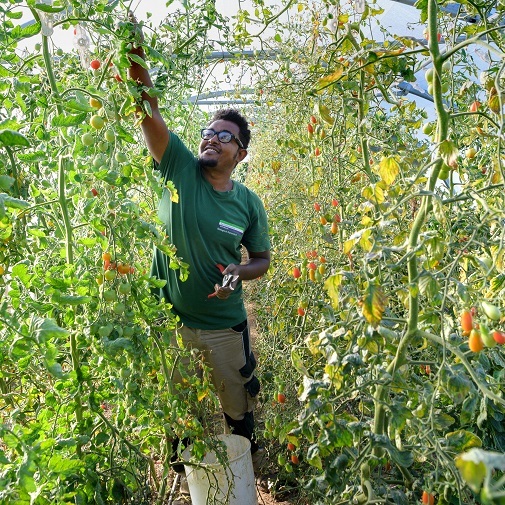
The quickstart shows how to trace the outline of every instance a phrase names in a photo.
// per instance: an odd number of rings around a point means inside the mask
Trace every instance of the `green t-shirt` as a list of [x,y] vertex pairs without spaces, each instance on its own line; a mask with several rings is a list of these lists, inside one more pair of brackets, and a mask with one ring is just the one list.
[[262,252],[270,249],[267,219],[263,204],[256,194],[237,181],[233,181],[233,189],[228,192],[217,192],[203,176],[197,159],[175,134],[171,132],[169,144],[158,167],[163,179],[172,181],[178,191],[179,203],[172,202],[168,190],[164,190],[159,206],[158,215],[165,226],[168,237],[177,248],[176,254],[190,265],[188,280],[182,282],[179,278],[179,272],[169,268],[169,258],[159,250],[155,250],[151,274],[158,278],[167,280],[167,284],[160,290],[160,295],[173,305],[173,310],[187,326],[208,330],[229,328],[247,319],[242,297],[241,281],[227,300],[220,300],[216,297],[208,298],[216,283],[222,284],[223,277],[216,264],[226,266],[231,263],[239,264],[241,260],[241,243],[249,252]]

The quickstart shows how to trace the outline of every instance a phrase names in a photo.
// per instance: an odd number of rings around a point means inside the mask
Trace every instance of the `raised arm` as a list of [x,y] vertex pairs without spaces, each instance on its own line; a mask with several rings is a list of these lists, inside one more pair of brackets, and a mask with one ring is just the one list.
[[[144,91],[142,94],[142,99],[149,102],[152,113],[152,117],[146,114],[141,124],[142,131],[148,148],[153,158],[159,163],[168,145],[170,137],[168,128],[159,110],[157,97],[152,97]],[[138,83],[148,87],[154,87],[148,70],[130,58],[131,64],[129,71],[129,76]],[[138,46],[131,49],[130,53],[136,55],[145,60],[145,54],[142,46],[140,43]],[[130,13],[130,18],[135,26],[141,43],[143,40],[141,29],[134,16]]]

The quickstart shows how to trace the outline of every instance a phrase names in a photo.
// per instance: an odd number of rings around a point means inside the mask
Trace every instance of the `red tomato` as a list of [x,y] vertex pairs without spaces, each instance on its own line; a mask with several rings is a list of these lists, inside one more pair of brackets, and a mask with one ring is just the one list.
[[95,60],[97,59],[90,61],[90,67],[95,70],[99,69],[101,65],[99,60]]
[[316,147],[314,151],[315,156],[320,156],[321,152],[322,151],[318,148],[320,147]]
[[316,270],[317,268],[316,264],[314,262],[310,262],[308,265],[308,268],[311,270]]
[[318,123],[317,122],[317,118],[313,115],[310,116],[310,121],[314,124]]
[[293,464],[298,465],[299,463],[299,459],[297,455],[296,454],[292,454],[291,457],[291,461]]
[[314,133],[314,129],[312,125],[312,124],[309,123],[307,126],[308,133],[311,135]]
[[279,392],[277,395],[277,401],[282,404],[284,404],[286,401],[286,397],[284,393]]
[[292,274],[295,279],[300,278],[301,276],[301,272],[299,268],[298,267],[294,267],[292,271]]
[[505,344],[505,333],[501,331],[497,330],[496,329],[493,333],[493,337],[494,339],[497,343],[502,345]]
[[95,197],[98,196],[98,192],[94,187],[93,189],[92,187],[91,192]]
[[338,200],[334,198],[333,200],[332,198],[332,205],[333,207],[337,207],[339,204]]
[[300,317],[303,317],[305,315],[305,311],[303,307],[298,307],[297,312]]
[[288,441],[287,448],[290,451],[294,451],[295,449],[295,445],[293,443],[289,442]]
[[319,212],[321,209],[321,207],[319,203],[317,202],[314,203],[314,210],[315,208],[316,212]]

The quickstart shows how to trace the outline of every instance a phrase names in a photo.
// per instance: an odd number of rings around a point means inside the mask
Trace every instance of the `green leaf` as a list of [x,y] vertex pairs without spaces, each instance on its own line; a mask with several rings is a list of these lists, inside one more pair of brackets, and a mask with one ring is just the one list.
[[461,408],[460,421],[462,426],[470,424],[476,412],[478,403],[478,396],[474,394],[470,394],[464,401]]
[[131,53],[128,54],[129,59],[136,63],[145,69],[149,69],[149,67],[143,58],[135,54]]
[[374,284],[370,284],[367,289],[363,298],[362,313],[366,320],[375,328],[377,327],[381,320],[387,303],[387,298],[379,285]]
[[410,467],[413,464],[414,460],[413,454],[409,451],[401,451],[396,448],[388,437],[384,435],[372,435],[372,446],[376,446],[384,448],[388,452],[390,456],[392,461],[399,466],[406,468]]
[[75,99],[72,99],[65,101],[63,105],[67,108],[79,111],[90,112],[94,112],[96,109],[90,105],[86,102],[80,101]]
[[6,12],[5,13],[6,17],[7,17],[11,19],[21,19],[23,15],[23,13],[21,12],[8,11]]
[[0,131],[0,143],[6,146],[18,146],[29,147],[30,143],[26,137],[18,132],[13,130],[6,129]]
[[307,369],[304,365],[302,359],[296,351],[297,350],[293,349],[291,351],[291,360],[294,367],[300,374],[306,376],[310,376],[310,375]]
[[308,463],[312,466],[320,470],[322,470],[323,466],[322,465],[322,461],[320,455],[319,447],[317,444],[313,444],[308,448],[306,458]]
[[460,430],[446,434],[446,439],[450,448],[456,452],[460,452],[476,447],[482,447],[482,440],[478,436],[471,432],[464,430]]
[[27,264],[23,263],[19,263],[14,265],[11,271],[12,277],[17,277],[24,284],[22,285],[28,286],[33,275],[29,272]]
[[25,25],[23,28],[21,25],[16,26],[10,33],[10,36],[14,39],[18,39],[28,38],[36,35],[40,32],[41,28],[41,22],[37,22],[29,25]]
[[37,316],[33,318],[31,328],[32,333],[37,342],[44,343],[54,338],[68,337],[69,333],[68,330],[59,327],[55,320],[48,318],[42,318]]
[[64,5],[60,6],[53,6],[49,4],[41,3],[36,3],[34,7],[35,9],[48,13],[57,13],[61,12],[67,8]]
[[468,485],[474,492],[478,493],[487,474],[494,469],[505,471],[505,455],[500,453],[486,451],[477,448],[473,448],[466,452],[456,457],[456,465],[462,477]]
[[55,455],[50,458],[48,465],[48,469],[53,472],[60,474],[69,475],[74,474],[83,468],[84,468],[85,464],[84,462],[79,460],[73,459],[69,459],[65,456]]
[[51,301],[56,304],[65,305],[70,305],[74,306],[79,305],[90,303],[92,299],[90,296],[85,296],[69,295],[63,294],[59,291],[55,291],[51,297]]
[[0,190],[6,191],[12,187],[15,181],[15,179],[7,175],[0,175]]
[[87,117],[87,113],[81,113],[83,114],[73,115],[61,114],[57,116],[53,117],[51,123],[53,127],[66,127],[80,125],[85,122]]

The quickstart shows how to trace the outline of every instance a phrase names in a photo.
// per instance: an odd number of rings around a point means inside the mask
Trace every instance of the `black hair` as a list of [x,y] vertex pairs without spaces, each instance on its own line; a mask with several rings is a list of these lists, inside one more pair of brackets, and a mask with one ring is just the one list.
[[248,123],[244,116],[237,110],[232,108],[224,108],[226,109],[221,109],[215,112],[211,122],[219,120],[224,120],[232,122],[236,124],[239,128],[239,137],[245,149],[248,147],[250,140],[251,136],[251,132],[249,129]]

